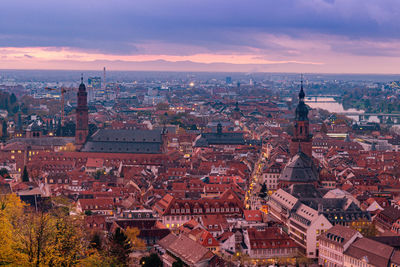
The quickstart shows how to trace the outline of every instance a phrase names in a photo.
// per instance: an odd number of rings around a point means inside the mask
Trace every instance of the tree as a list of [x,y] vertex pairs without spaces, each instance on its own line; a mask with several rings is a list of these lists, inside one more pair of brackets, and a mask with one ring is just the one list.
[[22,181],[25,182],[29,182],[29,176],[26,166],[24,166],[22,177]]
[[90,210],[85,210],[84,214],[87,216],[89,216],[93,215],[93,212]]
[[267,191],[267,187],[265,181],[262,185],[260,192],[265,194]]
[[145,267],[161,267],[163,266],[163,262],[162,261],[158,255],[159,254],[152,253],[152,254],[146,257],[142,257],[140,260],[140,264]]
[[365,237],[373,237],[377,235],[378,233],[378,231],[374,223],[373,223],[366,220],[360,219],[352,223],[351,228],[352,228],[358,231]]
[[3,139],[7,138],[8,134],[7,126],[7,122],[4,120],[3,119],[2,126],[2,135]]
[[115,266],[119,266],[117,261],[113,258],[112,257],[106,256],[100,253],[96,250],[90,249],[86,255],[87,256],[78,262],[77,266],[84,267],[104,267]]
[[94,249],[96,249],[100,251],[103,247],[103,243],[102,236],[99,232],[94,232],[91,237],[90,240],[89,246]]
[[81,252],[84,247],[83,233],[80,225],[81,225],[80,221],[68,215],[60,213],[53,217],[54,223],[54,229],[52,229],[54,232],[54,240],[52,244],[52,253],[49,261],[51,266],[71,266],[77,264],[81,256]]
[[136,227],[130,228],[132,227],[128,227],[126,231],[126,235],[129,239],[132,249],[142,250],[146,248],[146,245],[143,240],[142,240],[138,237],[140,233],[140,230]]
[[81,227],[82,223],[74,217],[70,216],[59,209],[50,210],[50,212],[34,212],[34,210],[27,209],[25,204],[14,194],[0,196],[0,235],[2,240],[0,243],[0,265],[23,266],[69,266],[76,265],[84,255],[87,243],[83,238],[84,236]]
[[0,175],[4,177],[8,177],[9,175],[8,170],[5,168],[1,168],[0,171]]
[[21,217],[18,224],[18,228],[14,230],[14,232],[19,240],[18,249],[23,252],[26,261],[20,264],[22,265],[39,266],[48,265],[50,260],[51,255],[53,248],[54,232],[52,231],[54,227],[54,222],[49,214],[43,212],[37,213],[31,212]]
[[110,234],[109,238],[108,253],[110,256],[115,258],[119,263],[124,265],[128,265],[129,261],[129,254],[133,251],[129,242],[130,240],[120,228],[117,228],[114,233]]
[[94,174],[93,172],[93,176],[96,180],[100,179],[103,174],[104,174],[104,170],[97,170]]
[[24,215],[24,209],[25,205],[16,194],[11,194],[7,195],[0,195],[0,235],[1,239],[0,246],[0,265],[11,265],[15,263],[21,262],[24,258],[22,253],[16,249],[18,246],[18,240],[16,237],[14,230],[18,222],[20,217]]
[[262,185],[261,189],[260,190],[259,197],[264,198],[267,196],[267,187],[265,181]]

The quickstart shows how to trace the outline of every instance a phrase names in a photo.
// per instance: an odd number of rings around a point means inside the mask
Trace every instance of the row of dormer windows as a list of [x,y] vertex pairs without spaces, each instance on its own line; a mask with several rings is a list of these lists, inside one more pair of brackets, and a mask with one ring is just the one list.
[[[225,208],[221,207],[222,208],[207,208],[205,209],[206,213],[213,212],[211,213],[218,212],[216,213],[223,212],[239,212],[239,208],[238,207],[234,208],[234,207],[229,208]],[[171,209],[171,214],[178,213],[190,213],[190,209]],[[194,208],[193,211],[193,213],[202,213],[204,209],[200,208]]]

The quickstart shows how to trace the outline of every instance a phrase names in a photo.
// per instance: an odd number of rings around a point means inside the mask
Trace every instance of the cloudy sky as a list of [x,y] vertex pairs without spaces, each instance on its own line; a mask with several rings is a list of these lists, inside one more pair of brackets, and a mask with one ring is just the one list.
[[104,66],[112,70],[244,71],[346,73],[400,73],[400,0],[394,0],[56,0],[0,0],[0,69],[100,69]]

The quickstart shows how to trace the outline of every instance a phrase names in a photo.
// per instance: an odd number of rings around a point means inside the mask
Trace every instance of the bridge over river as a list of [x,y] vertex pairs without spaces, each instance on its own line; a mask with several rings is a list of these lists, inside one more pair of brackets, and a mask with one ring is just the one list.
[[375,113],[365,112],[361,110],[351,109],[347,110],[343,108],[343,105],[336,100],[339,95],[335,95],[307,95],[305,100],[306,104],[313,108],[319,108],[328,110],[329,112],[350,117],[353,119],[358,119],[358,121],[362,121],[367,120],[370,118],[377,118],[371,120],[382,123],[391,122],[398,124],[400,122],[400,113]]
[[389,119],[389,117],[391,121],[395,123],[400,123],[400,113],[370,113],[352,112],[337,112],[336,114],[347,116],[357,117],[358,115],[358,120],[361,121],[371,116],[375,116],[379,119],[380,123],[384,123],[388,121]]
[[337,97],[339,97],[339,95],[307,95],[305,101],[306,103],[310,103],[314,102],[319,103],[334,103],[338,102],[334,99]]

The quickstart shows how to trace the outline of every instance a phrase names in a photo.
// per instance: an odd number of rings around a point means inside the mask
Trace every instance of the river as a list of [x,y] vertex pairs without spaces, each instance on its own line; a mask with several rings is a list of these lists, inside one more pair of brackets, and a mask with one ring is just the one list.
[[[343,105],[335,100],[333,97],[327,97],[321,96],[320,98],[319,96],[315,102],[315,98],[310,99],[306,97],[305,102],[306,104],[312,108],[318,109],[316,108],[324,109],[332,113],[347,113],[345,112],[359,113],[361,114],[365,112],[365,111],[352,108],[348,109],[344,109]],[[369,116],[368,121],[371,122],[378,122],[379,124],[379,118],[376,116]],[[358,116],[347,116],[355,121],[359,120]]]

